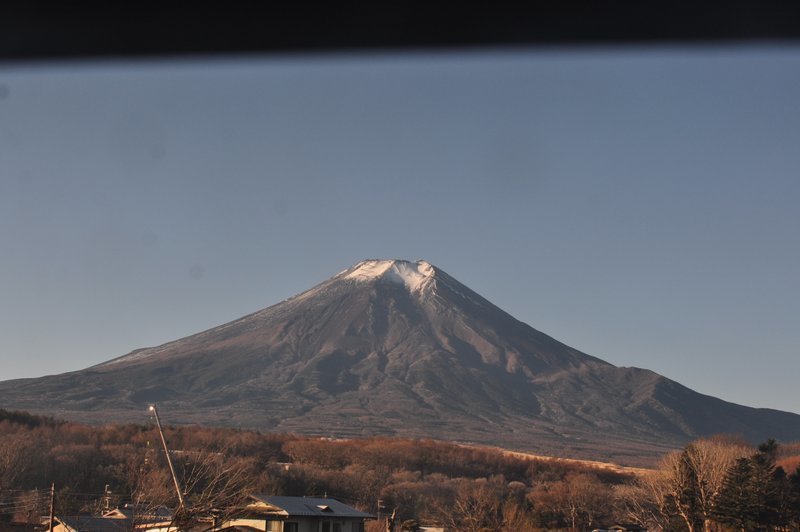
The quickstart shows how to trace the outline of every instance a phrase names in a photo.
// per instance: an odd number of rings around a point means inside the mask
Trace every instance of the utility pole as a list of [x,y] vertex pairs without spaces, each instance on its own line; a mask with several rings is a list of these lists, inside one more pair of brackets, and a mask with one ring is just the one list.
[[107,483],[104,488],[104,495],[103,499],[104,503],[104,509],[107,513],[108,512],[110,508],[110,497],[111,493],[109,490],[109,486]]
[[54,481],[51,485],[50,496],[50,504],[49,527],[49,532],[52,532],[54,527],[54,496],[55,498]]
[[169,452],[160,421],[156,405],[154,404],[149,406],[149,410],[154,414],[158,430],[165,454],[167,463],[172,477],[179,501],[179,509],[182,509],[185,505],[184,499],[174,468]]

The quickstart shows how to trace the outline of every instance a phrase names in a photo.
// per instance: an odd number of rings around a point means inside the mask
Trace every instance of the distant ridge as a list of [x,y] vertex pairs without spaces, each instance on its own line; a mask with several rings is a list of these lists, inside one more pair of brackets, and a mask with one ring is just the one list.
[[373,259],[361,262],[306,291],[280,303],[215,328],[155,347],[142,349],[83,370],[47,377],[0,382],[0,407],[84,420],[109,421],[142,420],[146,404],[157,401],[171,422],[192,422],[341,437],[384,435],[434,438],[494,445],[522,451],[638,463],[703,434],[735,433],[757,442],[769,436],[784,440],[800,439],[800,416],[791,413],[745,407],[703,395],[646,369],[617,367],[574,349],[517,320],[429,262]]

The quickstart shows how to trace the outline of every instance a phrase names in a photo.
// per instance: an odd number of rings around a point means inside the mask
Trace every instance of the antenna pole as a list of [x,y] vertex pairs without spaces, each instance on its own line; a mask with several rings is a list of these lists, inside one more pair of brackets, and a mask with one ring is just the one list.
[[154,414],[158,430],[165,454],[167,463],[172,477],[179,501],[179,508],[183,508],[185,506],[185,502],[174,468],[169,452],[160,421],[156,405],[154,404],[149,406],[149,410]]

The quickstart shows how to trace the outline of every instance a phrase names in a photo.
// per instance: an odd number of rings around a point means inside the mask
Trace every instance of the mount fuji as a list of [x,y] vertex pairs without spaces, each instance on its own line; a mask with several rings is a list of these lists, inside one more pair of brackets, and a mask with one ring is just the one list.
[[755,442],[770,437],[786,440],[800,439],[800,415],[741,406],[703,395],[646,369],[618,367],[570,347],[517,320],[440,269],[425,261],[366,260],[287,300],[218,327],[159,346],[142,349],[83,370],[53,376],[0,382],[0,407],[49,414],[68,419],[85,419],[88,411],[96,421],[143,421],[147,404],[157,402],[170,422],[220,425],[336,437],[384,435],[433,438],[492,445],[535,452],[633,463],[650,459],[693,438],[718,433],[736,433]]

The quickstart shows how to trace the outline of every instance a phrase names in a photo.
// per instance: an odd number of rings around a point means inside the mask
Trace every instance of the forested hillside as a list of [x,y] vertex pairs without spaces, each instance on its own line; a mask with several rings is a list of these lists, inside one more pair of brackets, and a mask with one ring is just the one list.
[[[626,473],[563,460],[538,459],[516,456],[497,450],[467,447],[435,441],[381,438],[334,440],[192,426],[164,427],[181,485],[194,512],[233,511],[247,493],[334,497],[373,514],[397,512],[398,521],[438,523],[456,530],[525,530],[591,527],[616,521],[636,521],[670,530],[702,529],[704,522],[748,527],[759,522],[800,524],[800,471],[788,476],[778,464],[797,467],[797,446],[766,443],[756,450],[734,439],[701,440],[663,458],[659,468],[648,473]],[[50,483],[55,483],[57,514],[93,513],[127,502],[175,507],[178,502],[154,425],[130,424],[91,426],[13,412],[0,411],[0,511],[3,520],[38,522],[48,511]],[[741,501],[732,486],[752,487],[751,500]]]

